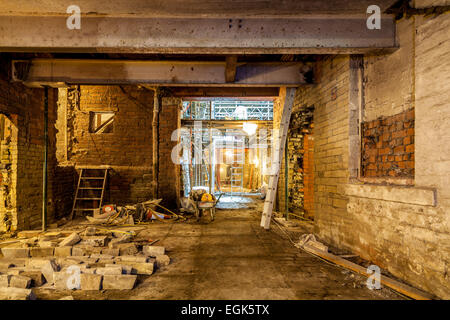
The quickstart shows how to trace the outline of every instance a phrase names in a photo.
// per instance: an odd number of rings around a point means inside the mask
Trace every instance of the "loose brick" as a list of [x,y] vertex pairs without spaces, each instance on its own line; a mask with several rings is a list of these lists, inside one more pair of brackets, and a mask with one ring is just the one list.
[[101,289],[101,288],[103,277],[101,274],[82,274],[80,275],[81,285],[81,290],[93,291],[97,291]]
[[87,255],[86,249],[81,247],[72,247],[72,256],[83,256]]
[[118,247],[121,257],[123,255],[132,255],[138,253],[138,250],[135,244],[133,243],[126,243],[124,244],[119,244]]
[[148,257],[146,256],[120,256],[116,258],[123,262],[130,262],[145,263],[148,261]]
[[8,248],[2,248],[1,250],[4,257],[5,258],[11,259],[22,258],[28,258],[29,256],[29,248],[14,248],[10,247]]
[[31,289],[24,289],[11,287],[7,288],[2,287],[1,289],[0,287],[0,300],[35,300],[36,298],[35,294],[34,293]]
[[137,276],[135,275],[105,275],[103,278],[103,289],[129,290],[133,289],[136,282]]
[[42,286],[46,281],[44,276],[42,272],[37,270],[35,271],[29,270],[24,271],[20,272],[20,275],[27,277],[29,277],[32,281],[31,286],[36,287]]
[[37,247],[32,247],[34,248],[30,248],[30,256],[33,257],[44,257],[53,256],[54,254],[54,248],[52,247],[43,247],[45,248]]
[[154,260],[149,261],[151,262],[145,263],[129,263],[129,265],[133,268],[132,273],[135,273],[141,275],[152,275],[155,269],[155,265],[156,261]]
[[105,275],[120,275],[123,273],[122,268],[121,266],[113,266],[111,267],[97,268],[96,270],[96,274]]
[[108,255],[114,257],[119,256],[120,254],[120,252],[118,248],[106,248],[101,250],[101,254]]
[[48,283],[52,284],[54,279],[54,273],[58,271],[59,267],[54,259],[30,259],[29,264],[28,262],[28,267],[41,270],[42,274],[44,275],[45,279]]
[[165,253],[165,247],[161,246],[144,246],[143,249],[144,256],[145,255],[152,257],[155,257],[159,255],[164,255]]
[[72,255],[72,247],[70,246],[66,246],[64,247],[55,247],[54,250],[54,256],[59,257],[67,257]]
[[105,246],[105,243],[107,239],[107,236],[83,236],[81,242],[78,244],[83,245],[85,245],[95,247],[101,247]]
[[9,282],[9,286],[12,287],[26,289],[30,287],[32,282],[32,279],[26,276],[16,275],[12,275]]
[[72,246],[76,244],[81,241],[81,237],[77,234],[79,233],[73,233],[67,237],[62,241],[60,242],[59,246],[61,247]]
[[158,255],[160,256],[156,256],[156,263],[158,268],[161,268],[170,264],[170,257],[167,255]]
[[[72,278],[68,279],[73,275],[65,271],[60,271],[62,272],[55,272],[54,275],[53,283],[54,283],[56,289],[61,290],[66,290],[77,289],[81,288],[79,286],[75,279],[76,278]],[[73,281],[69,283],[68,281],[74,279],[75,281]]]
[[10,280],[11,276],[12,275],[5,274],[1,274],[0,277],[0,287],[8,287],[9,285]]
[[122,264],[106,264],[105,267],[121,267],[122,269],[122,274],[132,274],[132,267],[128,265]]

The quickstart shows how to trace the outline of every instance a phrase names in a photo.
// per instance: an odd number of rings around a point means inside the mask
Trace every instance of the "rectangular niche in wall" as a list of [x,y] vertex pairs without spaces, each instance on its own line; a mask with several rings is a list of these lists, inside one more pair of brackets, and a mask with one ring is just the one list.
[[109,112],[90,112],[89,132],[91,133],[100,134],[112,133],[114,128],[114,124],[115,114],[114,112],[107,111]]

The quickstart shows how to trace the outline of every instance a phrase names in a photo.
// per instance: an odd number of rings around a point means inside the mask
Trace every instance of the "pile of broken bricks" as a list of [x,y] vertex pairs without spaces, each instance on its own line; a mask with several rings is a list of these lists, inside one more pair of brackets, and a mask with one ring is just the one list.
[[144,245],[139,246],[132,242],[132,235],[127,233],[106,235],[96,235],[97,231],[92,226],[81,233],[74,232],[61,239],[61,233],[57,232],[25,239],[14,245],[1,248],[3,258],[0,258],[0,299],[36,299],[31,288],[36,287],[44,289],[71,290],[130,290],[135,287],[138,275],[152,275],[156,268],[161,268],[170,264],[170,259],[165,253],[165,248],[161,246]]

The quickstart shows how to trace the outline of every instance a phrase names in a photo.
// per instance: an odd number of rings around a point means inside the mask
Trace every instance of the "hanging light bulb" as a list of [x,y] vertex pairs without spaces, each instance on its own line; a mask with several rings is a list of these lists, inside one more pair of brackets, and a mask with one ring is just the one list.
[[254,135],[256,132],[258,125],[254,123],[243,122],[243,130],[249,135]]

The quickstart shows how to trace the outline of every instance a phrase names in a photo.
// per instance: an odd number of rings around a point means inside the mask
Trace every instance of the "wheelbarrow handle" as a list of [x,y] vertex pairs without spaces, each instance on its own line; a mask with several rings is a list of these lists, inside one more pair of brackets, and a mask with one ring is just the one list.
[[214,206],[217,204],[222,196],[223,195],[226,193],[221,193],[217,199],[216,200]]

